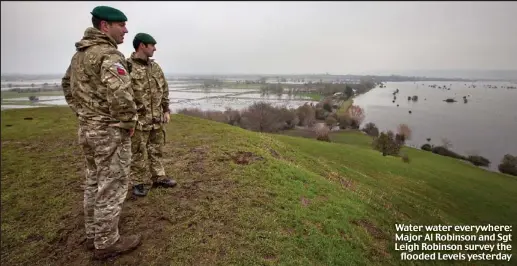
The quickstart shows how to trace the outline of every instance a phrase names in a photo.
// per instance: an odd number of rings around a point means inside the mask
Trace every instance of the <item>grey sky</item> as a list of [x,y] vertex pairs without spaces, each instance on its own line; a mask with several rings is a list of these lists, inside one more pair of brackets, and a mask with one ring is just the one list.
[[166,73],[269,73],[273,74],[306,73],[358,74],[377,72],[383,70],[462,69],[517,69],[517,2],[291,2],[85,2],[1,2],[1,73],[52,74],[64,73],[74,52],[74,43],[80,40],[85,29],[91,25],[90,11],[97,5],[108,5],[121,9],[128,17],[128,33],[120,49],[127,57],[132,51],[132,39],[137,32],[148,32],[158,41],[155,57]]

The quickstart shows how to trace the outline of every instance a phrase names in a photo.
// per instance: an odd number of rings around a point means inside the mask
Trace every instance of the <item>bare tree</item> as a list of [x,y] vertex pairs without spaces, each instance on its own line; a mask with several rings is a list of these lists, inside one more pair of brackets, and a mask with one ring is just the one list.
[[316,138],[317,140],[330,142],[329,134],[330,130],[328,127],[323,124],[318,124],[314,127],[314,131],[316,134]]
[[441,141],[442,139],[442,146],[448,149],[452,148],[452,144],[451,141],[446,138],[442,138]]
[[403,136],[405,141],[411,139],[412,132],[408,125],[406,124],[400,124],[398,127],[398,134]]
[[299,120],[299,125],[302,126],[312,126],[314,123],[316,118],[315,117],[315,111],[313,107],[307,104],[303,104],[305,105],[301,106],[297,109],[297,113]]
[[357,122],[358,126],[364,121],[365,116],[364,111],[361,107],[356,105],[352,105],[348,110],[348,113],[351,118]]
[[276,113],[276,109],[272,107],[269,103],[262,102],[258,102],[249,107],[247,110],[242,113],[241,118],[241,123],[244,128],[254,131],[265,132],[273,132],[278,130],[282,127],[285,122],[281,121],[281,117]]

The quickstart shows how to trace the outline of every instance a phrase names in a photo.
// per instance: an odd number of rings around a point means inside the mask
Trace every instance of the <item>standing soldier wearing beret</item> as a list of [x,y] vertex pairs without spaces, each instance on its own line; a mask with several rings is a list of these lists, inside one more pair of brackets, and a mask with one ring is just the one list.
[[117,45],[123,43],[124,36],[127,31],[125,23],[128,19],[121,11],[107,6],[98,6],[91,11],[93,27],[87,28],[82,39],[75,44],[76,52],[61,82],[67,103],[76,114],[79,121],[78,138],[86,159],[86,179],[84,193],[84,209],[87,249],[94,249],[94,258],[101,259],[113,256],[132,250],[140,244],[142,238],[138,235],[120,236],[118,226],[122,207],[128,191],[131,155],[131,139],[137,119],[137,112],[131,87],[131,81],[124,55],[117,49]]
[[[134,136],[132,138],[132,147],[131,180],[133,184],[133,194],[136,196],[146,196],[148,191],[145,186],[148,184],[146,176],[149,168],[152,183],[151,186],[166,187],[175,187],[176,181],[166,176],[165,171],[160,161],[163,155],[163,147],[166,133],[165,132],[164,123],[168,123],[170,119],[169,100],[169,91],[167,81],[161,68],[154,60],[150,59],[156,50],[155,46],[156,42],[154,38],[148,34],[144,33],[138,33],[133,40],[133,46],[135,50],[127,61],[130,68],[133,89],[138,112],[138,120]],[[146,165],[145,155],[146,153],[150,163],[148,169]]]

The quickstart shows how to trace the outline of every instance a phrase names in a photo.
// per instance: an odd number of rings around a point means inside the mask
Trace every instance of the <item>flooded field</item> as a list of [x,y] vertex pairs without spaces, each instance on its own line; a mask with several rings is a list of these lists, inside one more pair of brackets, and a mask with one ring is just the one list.
[[46,79],[44,80],[28,80],[2,81],[1,84],[1,89],[2,91],[7,90],[11,88],[29,88],[47,86],[56,86],[56,85],[60,86],[61,82],[61,79]]
[[[514,104],[517,100],[517,89],[506,89],[516,84],[501,82],[484,83],[480,82],[471,83],[449,82],[401,82],[397,83],[387,83],[385,88],[376,88],[354,99],[354,103],[365,109],[365,123],[374,122],[380,130],[391,130],[396,131],[398,124],[405,123],[411,128],[413,137],[407,143],[414,146],[419,147],[427,142],[427,138],[431,139],[430,143],[436,145],[442,145],[442,138],[450,141],[453,150],[464,155],[478,154],[487,158],[491,161],[490,169],[495,171],[505,153],[517,154],[517,143],[515,139],[517,131],[517,108]],[[419,96],[417,101],[408,101],[408,96],[415,96]],[[449,98],[458,101],[450,103],[443,101]],[[395,103],[393,92],[399,89]],[[466,103],[462,97],[466,96]]]
[[[40,102],[51,101],[59,100],[64,99],[64,96],[38,96]],[[9,98],[8,101],[16,101],[14,102],[21,101],[26,101],[29,99],[26,97],[19,97],[17,98]]]
[[[219,110],[223,111],[227,108],[242,109],[247,107],[256,102],[263,101],[269,102],[275,106],[285,106],[289,108],[295,108],[304,104],[314,102],[310,97],[298,95],[278,94],[261,94],[260,89],[222,88],[201,88],[202,84],[197,82],[191,82],[168,80],[169,90],[170,107],[173,112],[183,108],[199,108],[203,110]],[[34,102],[29,101],[29,97],[31,93],[23,93],[24,98],[17,96],[16,92],[9,92],[9,97],[4,97],[4,91],[8,88],[3,81],[2,86],[3,93],[2,98],[2,109],[41,107],[55,105],[66,106],[66,102],[63,95],[51,95],[43,96],[37,95],[40,93],[32,93],[37,96],[39,100]],[[42,87],[44,83],[51,81],[29,81],[29,84],[35,83],[34,88]],[[60,80],[54,80],[54,83],[60,84]],[[26,104],[17,104],[17,102],[22,102]],[[22,85],[20,82],[15,84]],[[8,82],[13,84],[16,82]]]

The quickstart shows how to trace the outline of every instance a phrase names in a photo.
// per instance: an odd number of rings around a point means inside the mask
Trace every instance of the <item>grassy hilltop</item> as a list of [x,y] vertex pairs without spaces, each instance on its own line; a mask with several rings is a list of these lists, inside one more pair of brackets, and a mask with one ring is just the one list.
[[[431,224],[506,224],[517,225],[517,178],[483,170],[461,161],[410,148],[403,148],[412,160],[409,164],[390,156],[384,157],[369,147],[370,138],[358,133],[332,133],[330,143],[284,135],[262,134],[215,122],[176,114],[167,128],[164,164],[167,172],[175,177],[179,184],[173,190],[153,189],[146,198],[128,199],[124,206],[120,226],[121,233],[138,232],[143,233],[143,244],[135,251],[107,263],[118,265],[403,265],[394,247],[395,223]],[[1,116],[1,215],[2,265],[102,265],[91,261],[91,254],[81,245],[84,238],[82,204],[83,158],[77,143],[77,120],[67,106],[3,111]],[[517,261],[514,243],[512,263]],[[457,264],[473,265],[466,262]]]

